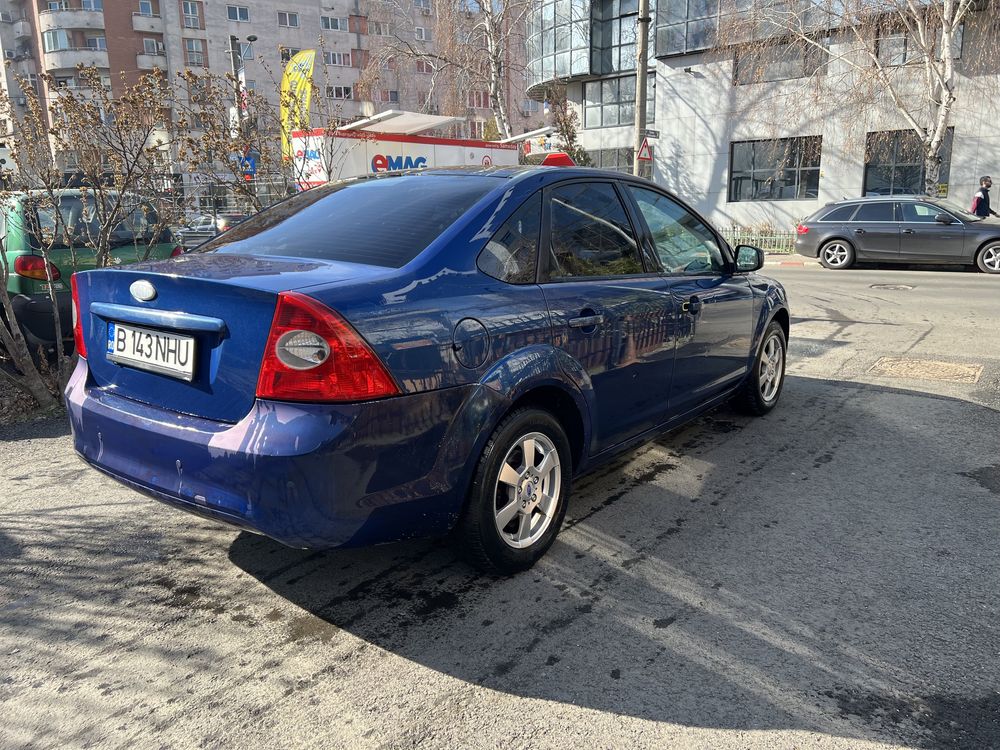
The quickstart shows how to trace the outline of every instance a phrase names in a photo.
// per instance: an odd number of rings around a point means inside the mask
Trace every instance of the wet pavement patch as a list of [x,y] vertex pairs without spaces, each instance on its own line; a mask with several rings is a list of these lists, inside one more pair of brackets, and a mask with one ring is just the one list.
[[984,369],[982,365],[893,357],[882,357],[868,370],[869,374],[883,377],[942,381],[972,384],[978,382]]

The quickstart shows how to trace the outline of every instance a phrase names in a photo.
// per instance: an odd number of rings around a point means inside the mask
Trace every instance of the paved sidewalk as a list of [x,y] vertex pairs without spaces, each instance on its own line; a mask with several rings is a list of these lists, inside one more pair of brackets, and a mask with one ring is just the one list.
[[765,266],[793,266],[797,267],[812,266],[820,266],[819,260],[812,258],[808,258],[799,254],[779,253],[765,253]]

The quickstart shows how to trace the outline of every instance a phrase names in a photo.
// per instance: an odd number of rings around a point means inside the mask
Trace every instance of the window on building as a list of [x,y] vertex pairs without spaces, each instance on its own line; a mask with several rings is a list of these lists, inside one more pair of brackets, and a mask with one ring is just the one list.
[[737,142],[731,144],[729,202],[748,201],[805,199],[818,197],[818,189],[822,139],[819,135],[793,138]]
[[85,40],[86,46],[88,49],[99,50],[106,50],[107,48],[106,37],[102,35],[97,35],[93,36],[87,36]]
[[431,11],[432,9],[431,0],[414,0],[414,7],[421,10]]
[[185,51],[185,64],[191,66],[205,66],[204,45],[203,40],[199,39],[184,39]]
[[469,138],[474,139],[482,140],[484,137],[485,121],[471,120],[468,122]]
[[[636,66],[636,41],[638,10],[637,0],[596,0],[591,4],[592,20],[592,72],[596,74],[605,74],[624,71],[634,71]],[[652,45],[650,45],[648,59],[652,62],[654,58]]]
[[[634,152],[632,148],[613,148],[587,151],[594,167],[606,170],[629,174],[633,174]],[[652,179],[652,161],[640,161],[640,176],[648,179]]]
[[399,90],[380,90],[380,101],[388,103],[399,103]]
[[152,38],[143,38],[143,48],[144,54],[149,55],[157,55],[157,40]]
[[541,104],[537,101],[532,99],[526,99],[521,101],[520,109],[523,114],[531,114],[539,112],[541,108]]
[[700,275],[708,273],[720,274],[725,272],[726,265],[716,237],[704,223],[677,203],[663,194],[629,185],[628,189],[633,195],[653,238],[658,256],[665,270],[669,273],[688,275]]
[[150,17],[155,15],[152,0],[139,0],[138,6],[139,10],[138,11],[139,15]]
[[777,44],[745,50],[737,50],[734,60],[734,83],[740,85],[787,80],[812,76],[824,72],[827,53],[809,42]]
[[240,42],[240,55],[241,59],[245,61],[254,59],[254,49],[252,43],[246,42]]
[[369,20],[369,34],[377,36],[391,36],[391,30],[389,22],[379,21],[373,21]]
[[299,28],[299,23],[298,14],[293,12],[277,11],[278,27]]
[[248,79],[244,83],[245,88],[249,91],[256,91],[256,81],[252,79]]
[[[863,195],[921,194],[925,192],[925,172],[921,139],[911,130],[898,130],[868,133],[866,140],[866,156]],[[954,130],[949,127],[943,140],[940,152],[941,161],[938,186],[938,197],[947,197]]]
[[74,76],[63,77],[57,76],[54,80],[57,88],[75,88],[76,85]]
[[677,55],[711,48],[716,41],[720,15],[720,0],[661,0],[657,3],[656,16],[655,50],[658,56]]
[[326,92],[327,98],[334,99],[350,100],[353,99],[353,92],[351,86],[327,85],[326,88]]
[[611,183],[586,182],[556,187],[551,192],[550,215],[550,248],[548,277],[554,280],[581,277],[634,275],[644,271],[631,226],[624,208]]
[[428,42],[432,40],[432,36],[430,30],[424,27],[415,27],[415,36],[416,40],[421,41],[426,41]]
[[526,21],[528,56],[528,78],[531,85],[546,80],[591,73],[591,26],[594,22],[595,38],[595,48],[603,43],[603,36],[597,40],[596,35],[602,27],[592,19],[589,4],[579,0],[540,0],[528,14]]
[[415,64],[416,72],[422,74],[433,74],[434,68],[433,64],[429,61],[421,59],[418,59]]
[[43,32],[43,48],[45,52],[51,52],[72,49],[68,32],[64,30],[52,30]]
[[282,62],[286,63],[290,62],[293,57],[301,51],[301,49],[297,48],[280,47],[280,57]]
[[245,6],[231,5],[227,5],[227,14],[228,20],[238,22],[250,22],[250,12],[249,7]]
[[201,22],[200,3],[189,0],[184,0],[183,5],[183,13],[184,19],[183,24],[185,28],[199,29],[203,28]]
[[69,6],[67,0],[48,0],[47,4],[47,10],[54,11],[67,10]]
[[[905,65],[922,61],[925,57],[925,51],[929,56],[932,52],[936,58],[940,60],[943,47],[942,33],[938,32],[937,39],[933,50],[925,50],[908,30],[890,27],[882,29],[876,39],[876,52],[879,62],[884,66],[891,67]],[[951,54],[952,59],[960,59],[962,55],[964,32],[964,23],[958,27],[953,36]]]
[[[635,76],[627,76],[618,78],[587,82],[585,86],[584,107],[584,128],[595,128],[634,124]],[[655,79],[650,76],[647,80],[647,123],[653,123],[655,119]]]
[[84,10],[99,11],[103,10],[103,0],[81,0],[81,8]]
[[480,91],[471,91],[468,95],[468,105],[470,108],[481,109],[486,109],[490,108],[489,96],[488,92],[479,90]]
[[323,54],[324,63],[327,65],[350,67],[351,64],[350,53],[333,52],[325,51]]
[[348,17],[335,17],[321,16],[321,27],[323,30],[340,31],[348,31]]
[[496,233],[487,244],[478,257],[477,266],[484,273],[499,280],[514,284],[529,284],[535,281],[541,218],[541,191],[527,200]]

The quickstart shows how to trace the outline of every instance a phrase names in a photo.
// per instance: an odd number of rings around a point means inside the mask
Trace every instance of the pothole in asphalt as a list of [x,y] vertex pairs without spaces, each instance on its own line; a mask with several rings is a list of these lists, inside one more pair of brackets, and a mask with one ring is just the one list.
[[867,371],[871,374],[885,377],[943,381],[959,383],[977,383],[982,375],[983,365],[967,364],[915,359],[891,357],[882,357]]
[[914,289],[914,286],[903,284],[874,284],[870,286],[870,289],[885,290],[908,291]]

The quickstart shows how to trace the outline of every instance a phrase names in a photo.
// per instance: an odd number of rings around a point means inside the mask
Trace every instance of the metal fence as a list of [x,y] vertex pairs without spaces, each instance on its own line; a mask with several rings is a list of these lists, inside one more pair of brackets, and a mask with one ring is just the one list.
[[777,232],[770,228],[730,227],[721,230],[722,234],[732,246],[743,244],[755,246],[760,248],[767,252],[780,253],[794,253],[795,232]]

